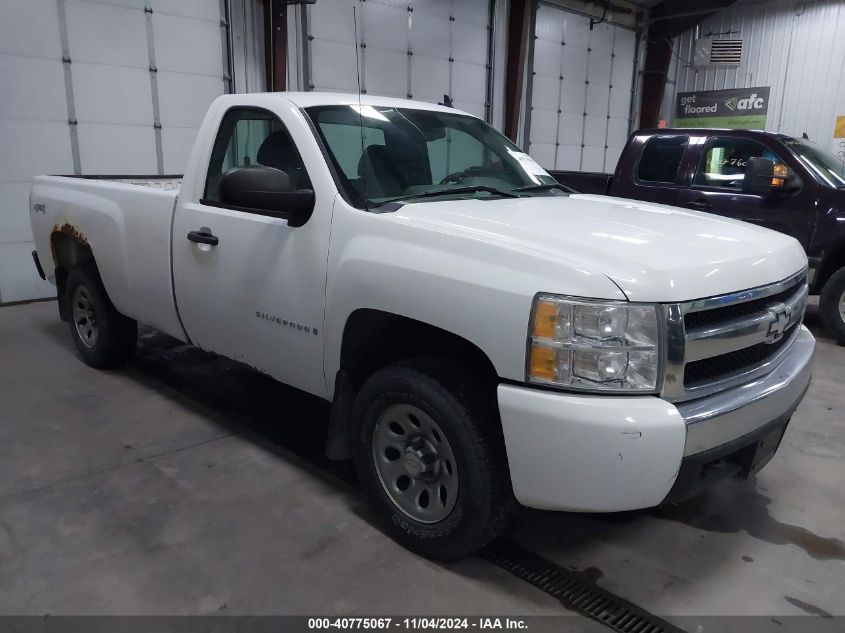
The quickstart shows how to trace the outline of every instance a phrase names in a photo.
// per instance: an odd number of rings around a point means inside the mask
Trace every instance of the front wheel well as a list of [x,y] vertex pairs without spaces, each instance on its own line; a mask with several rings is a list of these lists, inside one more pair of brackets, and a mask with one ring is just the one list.
[[845,241],[843,241],[831,248],[829,254],[823,260],[815,281],[815,292],[820,293],[827,282],[837,271],[845,265]]
[[352,313],[346,321],[341,349],[340,368],[336,377],[334,398],[327,445],[327,455],[336,460],[349,458],[348,424],[355,396],[368,377],[380,369],[403,360],[420,357],[438,357],[452,360],[476,373],[485,392],[484,397],[495,398],[498,376],[492,361],[477,345],[458,335],[443,329],[408,317],[373,309],[359,309]]

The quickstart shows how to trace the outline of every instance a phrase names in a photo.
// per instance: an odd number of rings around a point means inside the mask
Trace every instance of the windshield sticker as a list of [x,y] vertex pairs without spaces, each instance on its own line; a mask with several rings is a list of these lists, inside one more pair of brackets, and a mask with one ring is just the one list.
[[508,150],[511,155],[518,161],[528,174],[539,176],[549,176],[548,172],[531,157],[525,153]]

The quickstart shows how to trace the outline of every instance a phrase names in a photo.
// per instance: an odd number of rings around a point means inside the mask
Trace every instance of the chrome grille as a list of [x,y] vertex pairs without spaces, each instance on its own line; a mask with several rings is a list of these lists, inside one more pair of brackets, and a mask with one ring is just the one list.
[[704,396],[738,385],[769,372],[789,349],[803,320],[807,299],[806,270],[780,282],[732,294],[666,306],[667,344],[666,370],[662,396],[671,401],[681,401]]

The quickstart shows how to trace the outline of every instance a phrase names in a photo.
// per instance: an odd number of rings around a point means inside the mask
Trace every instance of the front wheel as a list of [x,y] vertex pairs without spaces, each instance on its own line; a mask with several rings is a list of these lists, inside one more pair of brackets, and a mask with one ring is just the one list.
[[416,359],[379,370],[366,381],[357,396],[353,412],[354,438],[353,453],[359,478],[366,493],[391,536],[408,548],[433,558],[452,560],[473,553],[505,530],[517,506],[512,494],[500,426],[490,399],[495,399],[495,388],[486,389],[470,377],[472,372],[444,359]]
[[845,266],[831,276],[825,284],[822,290],[819,305],[820,316],[826,328],[830,331],[840,344],[845,344]]
[[137,339],[137,325],[135,321],[117,312],[107,295],[94,264],[85,263],[74,267],[67,277],[65,299],[68,303],[69,324],[71,335],[84,362],[90,366],[101,369],[114,367],[126,361],[135,350]]

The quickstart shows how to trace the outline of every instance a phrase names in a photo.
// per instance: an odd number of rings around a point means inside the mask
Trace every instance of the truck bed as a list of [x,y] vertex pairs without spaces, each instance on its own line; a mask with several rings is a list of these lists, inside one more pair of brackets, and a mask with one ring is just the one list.
[[549,172],[558,182],[580,193],[605,195],[609,194],[613,178],[613,174],[593,172],[585,172],[554,170]]
[[38,176],[33,181],[30,212],[37,253],[48,280],[55,283],[55,265],[53,257],[55,242],[63,234],[96,253],[96,262],[109,297],[120,312],[174,336],[183,336],[173,298],[171,274],[171,226],[173,213],[182,178],[177,176],[92,175],[88,176]]

